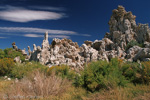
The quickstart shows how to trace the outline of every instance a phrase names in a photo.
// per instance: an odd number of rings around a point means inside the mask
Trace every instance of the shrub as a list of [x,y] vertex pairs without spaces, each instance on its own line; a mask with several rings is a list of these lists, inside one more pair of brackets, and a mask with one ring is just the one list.
[[13,59],[9,58],[2,58],[4,59],[0,59],[0,75],[4,76],[5,75],[9,75],[12,70],[14,66],[14,62]]
[[107,79],[106,83],[109,88],[113,88],[119,86],[125,87],[128,82],[122,74],[121,68],[119,67],[121,67],[120,64],[120,60],[116,59],[118,58],[115,58],[111,59],[111,63],[110,61],[108,68],[106,68],[107,72],[106,77],[107,75],[106,81]]
[[75,76],[75,72],[74,71],[69,69],[69,66],[65,65],[62,65],[58,66],[53,66],[49,68],[48,67],[47,74],[50,75],[51,75],[51,73],[55,72],[56,75],[62,77],[62,78],[66,78],[70,80],[74,80],[73,79]]
[[148,62],[142,62],[142,66],[140,67],[142,67],[140,71],[138,72],[142,75],[141,76],[142,83],[147,84],[149,85],[150,81],[150,61],[146,61]]
[[47,68],[46,66],[39,64],[41,63],[35,62],[28,62],[26,63],[20,63],[22,64],[17,63],[13,68],[11,72],[11,77],[15,78],[19,78],[20,79],[27,75],[29,73],[37,69],[42,70],[40,71],[46,72]]
[[133,84],[139,83],[138,80],[137,74],[138,76],[137,70],[139,70],[139,64],[137,63],[133,63],[125,62],[127,63],[123,63],[123,65],[121,67],[122,74],[126,77],[125,78],[131,82],[135,83]]
[[122,74],[122,73],[119,68],[119,61],[116,59],[112,59],[110,63],[108,63],[105,61],[101,61],[91,62],[80,75],[77,75],[76,78],[75,83],[74,81],[75,86],[81,86],[87,89],[88,90],[93,92],[99,90],[103,88],[107,89],[116,87],[117,86],[125,86],[127,82],[127,81],[123,75]]
[[0,50],[0,59],[4,58],[5,57],[5,53],[1,48]]
[[149,84],[150,80],[150,61],[146,61],[148,62],[143,62],[140,64],[135,62],[129,63],[126,62],[126,64],[125,62],[121,68],[121,72],[122,70],[123,74],[126,78],[126,79],[135,84]]
[[21,52],[14,50],[11,48],[6,48],[8,49],[4,49],[5,57],[9,58],[13,58],[13,59],[18,56],[20,56],[21,61],[24,62],[25,61],[25,57],[23,56]]
[[44,72],[44,71],[47,72],[45,71],[49,68],[45,66],[40,64],[40,63],[35,62],[31,62],[21,63],[22,64],[18,63],[14,63],[14,60],[11,58],[2,58],[4,59],[0,59],[0,75],[2,76],[6,75],[11,77],[13,78],[17,78],[21,79],[22,78],[26,75],[27,75],[27,73],[31,72],[36,69],[39,69]]

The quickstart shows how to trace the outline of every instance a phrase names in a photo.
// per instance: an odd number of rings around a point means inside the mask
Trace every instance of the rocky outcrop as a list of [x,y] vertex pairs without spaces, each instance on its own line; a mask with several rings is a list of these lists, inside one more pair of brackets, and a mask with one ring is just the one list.
[[[113,13],[110,19],[109,23],[110,33],[106,33],[105,37],[110,39],[111,40],[112,40],[115,45],[114,47],[115,49],[119,47],[120,47],[123,52],[127,52],[126,53],[126,54],[124,53],[124,57],[122,58],[129,60],[127,61],[131,61],[139,59],[141,60],[145,58],[149,57],[148,54],[149,50],[145,48],[149,48],[150,42],[150,30],[148,24],[142,24],[136,25],[136,21],[135,20],[136,16],[131,13],[133,12],[127,12],[123,6],[118,6],[118,8],[112,11]],[[133,41],[137,41],[140,44],[144,44],[144,48],[143,46],[144,51],[139,47],[138,46],[134,46],[128,50],[125,51],[127,44]]]
[[125,7],[119,6],[118,7],[118,8],[114,10],[109,22],[110,34],[105,37],[108,37],[110,39],[120,47],[121,47],[122,50],[125,50],[126,45],[131,41],[133,40],[137,40],[135,39],[136,35],[135,31],[137,26],[136,27],[136,23],[135,20],[136,16],[132,15],[132,12],[126,12],[124,8]]
[[[28,48],[29,55],[28,56],[29,60],[39,61],[41,63],[49,66],[57,65],[66,64],[73,67],[74,68],[83,68],[84,64],[92,61],[101,60],[105,60],[109,62],[111,59],[116,57],[120,59],[126,59],[127,61],[148,60],[149,60],[150,56],[150,30],[148,25],[146,24],[142,24],[136,25],[136,16],[131,13],[133,12],[127,12],[123,6],[118,6],[118,8],[112,11],[112,15],[109,21],[109,25],[110,33],[107,32],[102,40],[95,40],[94,42],[90,41],[86,41],[79,47],[77,43],[69,39],[60,39],[54,38],[50,45],[48,39],[48,32],[45,33],[44,39],[41,47],[34,44],[33,45],[33,51],[31,51],[29,45]],[[143,45],[140,47],[136,45],[128,46],[133,41]],[[13,49],[18,50],[17,46],[13,42]],[[23,51],[22,49],[22,54],[26,54],[24,49]]]
[[134,56],[133,60],[135,61],[139,60],[143,60],[143,62],[146,58],[150,58],[150,48],[142,48],[142,50],[141,48],[135,56]]
[[48,38],[48,33],[45,33],[45,37],[42,44],[42,48],[33,44],[33,51],[31,52],[30,48],[28,45],[28,49],[30,57],[30,61],[32,60],[41,62],[43,64],[50,66],[57,65],[66,64],[73,67],[74,68],[79,68],[83,69],[84,64],[93,61],[100,60],[105,60],[109,61],[112,58],[117,57],[118,53],[121,56],[122,51],[120,49],[118,52],[114,50],[110,50],[112,49],[114,44],[113,43],[110,39],[106,38],[105,38],[102,40],[95,40],[94,42],[90,41],[85,41],[85,42],[80,48],[77,43],[72,41],[73,40],[68,39],[64,39],[60,40],[61,39],[54,38],[51,44],[52,45],[49,45]]
[[141,49],[142,48],[138,46],[134,46],[130,48],[127,52],[126,59],[128,59],[128,61],[133,61],[133,59]]
[[72,40],[66,39],[62,39],[62,40],[55,38],[53,40],[50,46],[49,44],[48,37],[48,33],[45,33],[45,36],[42,44],[42,48],[40,48],[39,46],[37,47],[36,48],[34,44],[33,47],[34,45],[34,49],[32,53],[31,54],[30,60],[38,61],[41,62],[41,63],[49,66],[56,65],[66,64],[76,68],[77,67],[83,68],[82,67],[83,65],[81,57],[79,54],[79,47],[77,43],[76,42],[72,42]]
[[17,47],[15,42],[12,43],[12,48],[17,51],[18,51],[18,47]]
[[18,63],[22,63],[21,62],[20,56],[18,56],[14,58],[14,62]]
[[137,32],[136,30],[137,36],[137,41],[140,43],[146,42],[150,42],[150,30],[148,24],[139,24],[137,27]]

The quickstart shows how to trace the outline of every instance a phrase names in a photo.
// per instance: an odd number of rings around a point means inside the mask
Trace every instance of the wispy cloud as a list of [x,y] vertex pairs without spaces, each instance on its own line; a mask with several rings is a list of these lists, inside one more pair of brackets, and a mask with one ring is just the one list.
[[31,34],[25,34],[22,36],[29,37],[43,37],[43,35]]
[[63,30],[57,30],[47,29],[39,28],[25,27],[0,27],[0,32],[10,32],[21,33],[19,32],[26,33],[43,33],[47,31],[51,34],[56,34],[54,35],[59,34],[63,34],[74,35],[78,35],[78,33],[73,31]]
[[45,6],[29,6],[28,8],[36,9],[40,10],[44,10],[57,11],[63,11],[67,10],[63,7],[57,7]]
[[[70,38],[70,36],[64,35],[49,35],[49,38]],[[45,37],[43,35],[33,34],[25,34],[22,36],[29,37],[35,37],[33,38],[41,37]]]
[[49,38],[70,38],[70,36],[64,35],[49,35]]
[[67,30],[58,30],[46,29],[40,28],[24,27],[0,27],[0,34],[5,35],[12,35],[17,36],[32,37],[41,37],[45,36],[42,34],[47,31],[48,31],[49,35],[49,38],[70,38],[71,35],[82,36],[91,36],[87,34],[80,34],[76,32]]
[[0,39],[4,39],[8,37],[0,37]]
[[21,34],[12,33],[2,32],[0,30],[0,35],[4,35],[9,36],[9,35],[12,36],[10,35],[16,36],[20,36]]
[[[5,6],[1,6],[0,9],[1,9],[0,14],[0,19],[9,21],[18,22],[27,22],[39,20],[57,20],[62,18],[66,16],[64,13],[59,13],[50,11],[34,10],[29,9],[21,7]],[[47,7],[43,8],[43,10],[46,9],[55,9],[56,11],[56,8],[45,8]],[[42,9],[42,7],[40,8],[39,6],[39,9]],[[59,7],[57,10],[60,9]]]

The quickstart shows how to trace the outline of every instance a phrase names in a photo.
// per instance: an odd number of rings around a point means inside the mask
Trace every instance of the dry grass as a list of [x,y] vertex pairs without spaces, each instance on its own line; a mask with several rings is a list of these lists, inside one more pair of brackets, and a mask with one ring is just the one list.
[[40,99],[45,98],[45,99],[51,96],[58,96],[65,92],[68,87],[70,87],[71,83],[66,79],[63,79],[58,77],[54,74],[50,75],[52,76],[47,76],[43,73],[41,73],[40,71],[36,71],[34,72],[28,76],[24,78],[18,82],[16,83],[15,81],[9,90],[6,94],[6,98],[9,98],[11,100],[22,99],[20,100],[35,99],[35,98]]
[[150,100],[150,86],[146,85],[139,85],[135,86],[130,84],[128,87],[122,88],[115,88],[111,90],[107,91],[109,90],[103,90],[100,92],[93,94],[92,94],[88,97],[84,99],[87,100]]
[[90,97],[84,99],[87,100],[129,100],[131,99],[126,99],[127,97],[127,91],[123,89],[115,89],[111,90],[107,91],[109,90],[103,90],[100,92],[90,95]]
[[[70,87],[70,89],[69,87],[65,93],[62,94],[64,95],[58,96],[51,96],[50,99],[47,100],[84,100],[85,96],[86,98],[88,94],[86,90],[82,88],[76,88],[73,86]],[[45,100],[44,98],[43,100]]]
[[0,80],[0,93],[6,90],[9,85],[13,83],[13,81],[4,80]]
[[[10,81],[4,81],[3,86],[5,89],[10,85],[11,85],[11,89],[9,89],[9,93],[7,90],[7,96],[11,98],[8,100],[150,100],[150,86],[148,85],[136,85],[136,86],[129,84],[128,87],[122,88],[121,87],[115,88],[108,90],[101,90],[100,92],[92,93],[87,92],[85,89],[81,88],[77,88],[73,86],[71,86],[71,83],[67,80],[66,79],[62,80],[61,78],[57,77],[53,74],[51,75],[53,76],[48,77],[38,71],[30,75],[30,77],[27,77],[23,79],[17,83],[15,83],[14,82],[12,86]],[[5,82],[8,84],[4,85]],[[37,79],[38,81],[35,80]],[[7,100],[9,99],[4,99]]]
[[6,91],[13,82],[14,81],[8,81],[7,79],[7,81],[3,79],[0,79],[0,100],[4,95],[5,90]]

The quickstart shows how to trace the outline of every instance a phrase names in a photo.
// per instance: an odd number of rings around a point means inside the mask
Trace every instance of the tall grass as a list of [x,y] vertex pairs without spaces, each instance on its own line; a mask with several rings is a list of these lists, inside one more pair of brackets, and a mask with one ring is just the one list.
[[129,85],[127,86],[129,87],[118,87],[113,89],[107,90],[102,90],[99,92],[95,92],[97,93],[92,94],[85,98],[85,100],[150,100],[149,97],[150,99],[150,86],[146,85],[136,85],[136,86],[131,84]]
[[[51,76],[47,76],[42,72],[41,72],[38,70],[35,71],[31,74],[22,79],[18,82],[14,82],[11,87],[7,93],[6,93],[8,98],[12,99],[17,98],[17,99],[21,99],[21,97],[28,99],[30,98],[34,99],[32,98],[47,98],[52,95],[53,96],[60,95],[60,94],[65,92],[68,87],[70,87],[71,84],[70,83],[67,79],[63,79],[59,77],[58,77],[54,74],[49,75]],[[17,95],[18,97],[18,98],[16,97]]]

